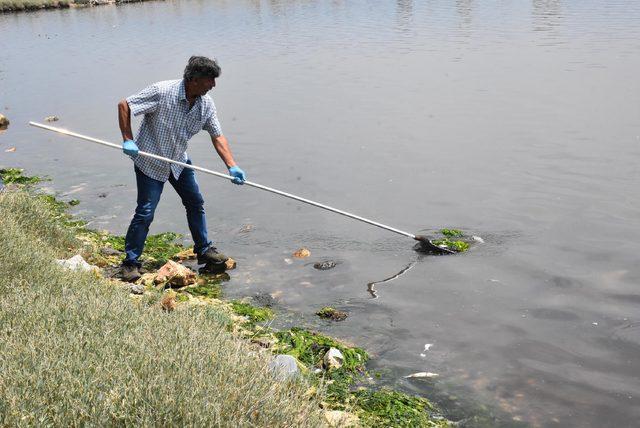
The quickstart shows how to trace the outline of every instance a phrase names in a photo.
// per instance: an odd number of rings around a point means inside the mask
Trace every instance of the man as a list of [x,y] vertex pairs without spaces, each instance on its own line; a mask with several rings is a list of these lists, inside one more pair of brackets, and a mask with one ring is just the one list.
[[[119,102],[118,107],[119,124],[123,138],[123,152],[133,158],[137,185],[137,206],[125,238],[125,259],[122,265],[122,278],[133,282],[141,276],[139,258],[143,252],[145,240],[165,183],[168,179],[180,197],[185,208],[189,227],[194,243],[194,249],[199,264],[222,265],[228,258],[217,251],[207,234],[205,211],[203,207],[204,201],[195,178],[194,170],[166,162],[138,155],[138,149],[185,163],[192,164],[186,152],[188,140],[202,129],[209,132],[214,148],[227,167],[235,184],[244,184],[245,174],[236,164],[226,139],[222,133],[212,98],[206,93],[216,85],[215,79],[220,76],[221,69],[215,60],[199,56],[192,56],[185,69],[183,79],[158,82]],[[131,127],[131,113],[135,116],[145,114],[135,141]]]

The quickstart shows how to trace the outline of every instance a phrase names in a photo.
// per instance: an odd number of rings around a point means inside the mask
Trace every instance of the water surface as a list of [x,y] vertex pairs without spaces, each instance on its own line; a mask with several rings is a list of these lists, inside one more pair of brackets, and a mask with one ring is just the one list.
[[[76,210],[96,227],[124,234],[136,202],[132,163],[120,153],[29,128],[25,122],[54,114],[60,117],[59,125],[100,138],[119,142],[115,103],[152,82],[180,77],[187,58],[194,53],[218,57],[224,72],[212,94],[236,158],[252,180],[363,215],[411,232],[457,226],[486,240],[466,254],[453,257],[418,257],[409,239],[248,188],[239,188],[217,178],[200,175],[211,231],[219,247],[239,261],[226,290],[232,297],[273,292],[282,308],[319,329],[366,346],[376,357],[375,366],[384,369],[382,382],[440,399],[457,421],[485,407],[495,420],[490,424],[577,427],[634,426],[640,415],[640,267],[640,204],[638,200],[640,148],[640,56],[639,3],[630,1],[322,1],[204,1],[190,0],[5,15],[0,16],[0,110],[13,121],[9,131],[0,136],[0,164],[51,176],[50,187],[64,197],[82,199]],[[168,185],[151,232],[178,231],[188,235],[183,207]],[[196,165],[224,170],[205,132],[192,139],[189,152]],[[326,304],[349,310],[352,315],[342,324],[322,324],[312,314]],[[415,266],[397,279],[377,286],[377,299],[367,292],[367,283],[387,278],[415,261]],[[336,269],[320,272],[310,265],[326,257],[342,262]],[[440,373],[436,382],[402,378],[417,370]],[[310,260],[287,262],[292,252],[303,245],[313,252]]]

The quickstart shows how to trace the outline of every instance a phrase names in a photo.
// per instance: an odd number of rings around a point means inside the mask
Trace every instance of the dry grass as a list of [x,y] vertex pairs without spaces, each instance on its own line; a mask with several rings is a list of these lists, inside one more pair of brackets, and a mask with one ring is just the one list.
[[20,191],[0,193],[0,426],[51,425],[58,426],[105,425],[294,426],[316,426],[321,425],[318,402],[302,397],[308,386],[303,382],[276,383],[266,368],[269,356],[250,347],[227,332],[228,320],[224,314],[212,308],[183,305],[170,312],[161,310],[159,305],[133,301],[126,292],[89,273],[72,273],[61,269],[53,262],[54,258],[71,255],[77,244],[72,234],[55,221],[45,204]]

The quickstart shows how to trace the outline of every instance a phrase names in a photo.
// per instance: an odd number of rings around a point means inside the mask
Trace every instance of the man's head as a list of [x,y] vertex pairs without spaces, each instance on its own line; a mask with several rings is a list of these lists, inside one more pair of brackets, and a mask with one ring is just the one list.
[[184,72],[185,86],[189,86],[189,92],[194,95],[199,96],[204,95],[215,86],[215,79],[221,75],[221,69],[216,61],[202,56],[192,56],[189,60]]

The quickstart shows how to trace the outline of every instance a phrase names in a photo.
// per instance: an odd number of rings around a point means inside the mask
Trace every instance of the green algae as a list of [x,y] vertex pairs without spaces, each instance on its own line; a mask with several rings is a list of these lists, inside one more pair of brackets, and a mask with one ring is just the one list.
[[460,230],[456,229],[446,229],[446,228],[440,230],[441,234],[449,238],[462,237],[464,233]]
[[219,282],[206,282],[205,284],[201,284],[194,287],[186,287],[183,291],[197,297],[204,297],[217,299],[222,296],[222,288]]
[[324,355],[332,347],[340,350],[344,357],[344,362],[342,367],[346,370],[354,372],[364,371],[364,365],[370,356],[363,349],[355,347],[350,347],[334,339],[312,331],[294,327],[285,331],[275,332],[278,342],[275,346],[278,352],[288,354],[295,357],[303,363],[309,366],[321,366]]
[[23,174],[24,169],[18,168],[6,168],[4,169],[0,169],[0,177],[5,184],[10,184],[29,185],[36,184],[43,181],[47,181],[44,178],[36,176],[27,176]]
[[385,388],[378,390],[359,389],[354,393],[356,413],[364,425],[369,426],[426,427],[447,427],[451,426],[449,421],[440,416],[431,402],[421,397],[413,396]]
[[[151,269],[155,269],[160,267],[185,248],[175,241],[183,236],[182,235],[171,232],[157,234],[148,236],[145,242],[144,252],[140,258],[144,268]],[[107,246],[121,252],[125,251],[125,237],[110,234],[106,232],[83,228],[78,234],[86,237],[98,245]]]
[[270,308],[262,307],[255,307],[248,303],[243,302],[236,300],[230,302],[233,311],[238,315],[247,316],[250,323],[263,322],[273,318],[274,314]]
[[432,240],[432,243],[437,246],[444,246],[449,249],[454,251],[461,252],[467,251],[470,247],[469,243],[459,240],[453,241],[447,238],[442,239]]

